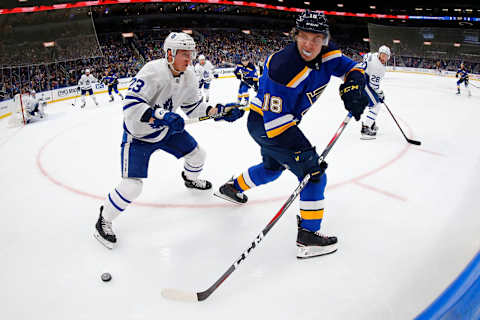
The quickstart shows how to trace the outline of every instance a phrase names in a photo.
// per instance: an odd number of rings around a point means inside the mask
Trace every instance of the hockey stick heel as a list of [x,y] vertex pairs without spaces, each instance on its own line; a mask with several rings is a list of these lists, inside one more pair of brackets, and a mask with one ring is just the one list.
[[[283,215],[307,184],[310,179],[310,174],[307,174],[285,202],[280,209],[267,225],[257,236],[251,243],[250,245],[240,256],[224,273],[220,278],[205,291],[197,292],[186,292],[175,289],[161,289],[161,295],[165,298],[175,300],[191,302],[201,301],[205,300],[228,278],[258,245]],[[349,113],[342,122],[340,126],[337,130],[334,136],[323,151],[319,158],[319,162],[323,161],[344,130],[346,126],[351,119],[352,115]]]

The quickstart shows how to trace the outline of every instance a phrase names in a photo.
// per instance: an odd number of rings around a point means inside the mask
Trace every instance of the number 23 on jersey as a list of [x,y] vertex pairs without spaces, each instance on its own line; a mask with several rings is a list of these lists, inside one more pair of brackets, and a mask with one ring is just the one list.
[[128,90],[130,90],[136,93],[140,92],[145,83],[144,82],[144,81],[140,79],[132,78],[131,83]]

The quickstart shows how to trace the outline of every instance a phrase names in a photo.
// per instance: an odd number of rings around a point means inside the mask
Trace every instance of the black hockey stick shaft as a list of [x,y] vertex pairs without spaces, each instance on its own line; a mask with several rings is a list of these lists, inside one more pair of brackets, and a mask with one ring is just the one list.
[[[254,241],[252,241],[250,245],[232,265],[228,269],[211,287],[204,291],[195,293],[199,302],[208,298],[238,267],[246,258],[249,254],[262,240],[278,221],[297,197],[306,185],[310,179],[310,174],[307,174],[299,184],[280,209],[263,230],[257,236]],[[351,114],[348,114],[325,149],[320,156],[319,161],[323,161],[341,135],[352,116]]]
[[410,139],[407,137],[399,124],[391,111],[385,102],[382,102],[385,106],[388,111],[395,122],[400,130],[402,134],[408,143],[416,145],[421,145],[421,142],[416,140]]
[[214,119],[222,117],[226,115],[234,108],[240,108],[243,110],[245,110],[247,108],[242,105],[233,105],[235,106],[231,106],[229,110],[221,113],[217,113],[213,115],[208,115],[197,118],[184,120],[186,124],[190,124],[199,122],[207,120]]

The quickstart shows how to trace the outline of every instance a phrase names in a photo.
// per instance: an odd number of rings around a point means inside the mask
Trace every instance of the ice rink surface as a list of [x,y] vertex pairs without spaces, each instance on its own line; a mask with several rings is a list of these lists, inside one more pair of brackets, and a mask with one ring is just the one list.
[[[113,226],[119,240],[117,247],[110,252],[93,238],[93,230],[103,198],[116,186],[120,178],[120,145],[122,133],[122,108],[120,102],[109,103],[107,94],[99,95],[100,106],[96,107],[88,97],[86,109],[71,106],[72,100],[51,104],[47,107],[48,119],[22,128],[7,128],[7,120],[0,121],[0,195],[2,230],[0,234],[0,319],[376,319],[411,319],[431,303],[460,273],[480,247],[480,201],[480,150],[479,145],[480,89],[471,88],[473,97],[455,95],[455,79],[427,75],[388,73],[384,82],[386,101],[408,136],[423,143],[420,147],[408,145],[386,110],[382,109],[378,119],[379,135],[374,141],[360,140],[360,123],[352,120],[327,158],[329,164],[325,214],[322,231],[339,237],[339,250],[335,254],[308,260],[296,260],[296,202],[240,267],[207,301],[195,304],[170,301],[161,297],[160,290],[168,287],[196,291],[204,290],[220,277],[271,219],[297,185],[296,179],[288,171],[271,184],[248,191],[249,205],[235,206],[213,196],[213,190],[205,192],[186,189],[180,176],[184,162],[159,151],[151,157],[149,175],[137,203],[129,207]],[[186,128],[209,154],[202,176],[217,188],[231,177],[260,162],[259,149],[247,133],[245,117],[234,123],[206,121]],[[338,93],[339,79],[333,80],[299,126],[321,153],[346,115]],[[212,82],[211,102],[231,102],[236,101],[237,79],[219,79]],[[108,284],[99,280],[102,272],[110,272],[114,278]]]

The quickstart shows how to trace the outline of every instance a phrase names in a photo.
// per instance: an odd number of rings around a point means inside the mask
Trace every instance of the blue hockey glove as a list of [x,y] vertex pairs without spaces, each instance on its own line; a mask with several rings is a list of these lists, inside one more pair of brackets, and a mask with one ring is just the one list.
[[365,108],[368,104],[368,98],[364,90],[365,86],[365,80],[363,74],[358,71],[351,71],[343,84],[341,84],[339,89],[341,98],[343,100],[345,107],[352,115],[358,122]]
[[241,109],[238,108],[238,104],[234,103],[229,103],[225,105],[219,104],[216,105],[217,111],[219,113],[223,113],[228,109],[232,107],[234,107],[223,116],[214,119],[215,121],[224,120],[228,122],[233,122],[240,118],[244,115],[245,111]]
[[183,131],[185,126],[184,119],[179,115],[175,113],[171,112],[168,112],[164,114],[163,119],[157,119],[155,118],[153,122],[149,125],[153,128],[158,128],[164,126],[168,126],[169,128],[170,133],[175,134],[175,133],[179,133]]
[[217,78],[220,76],[218,74],[214,74],[214,77]]

